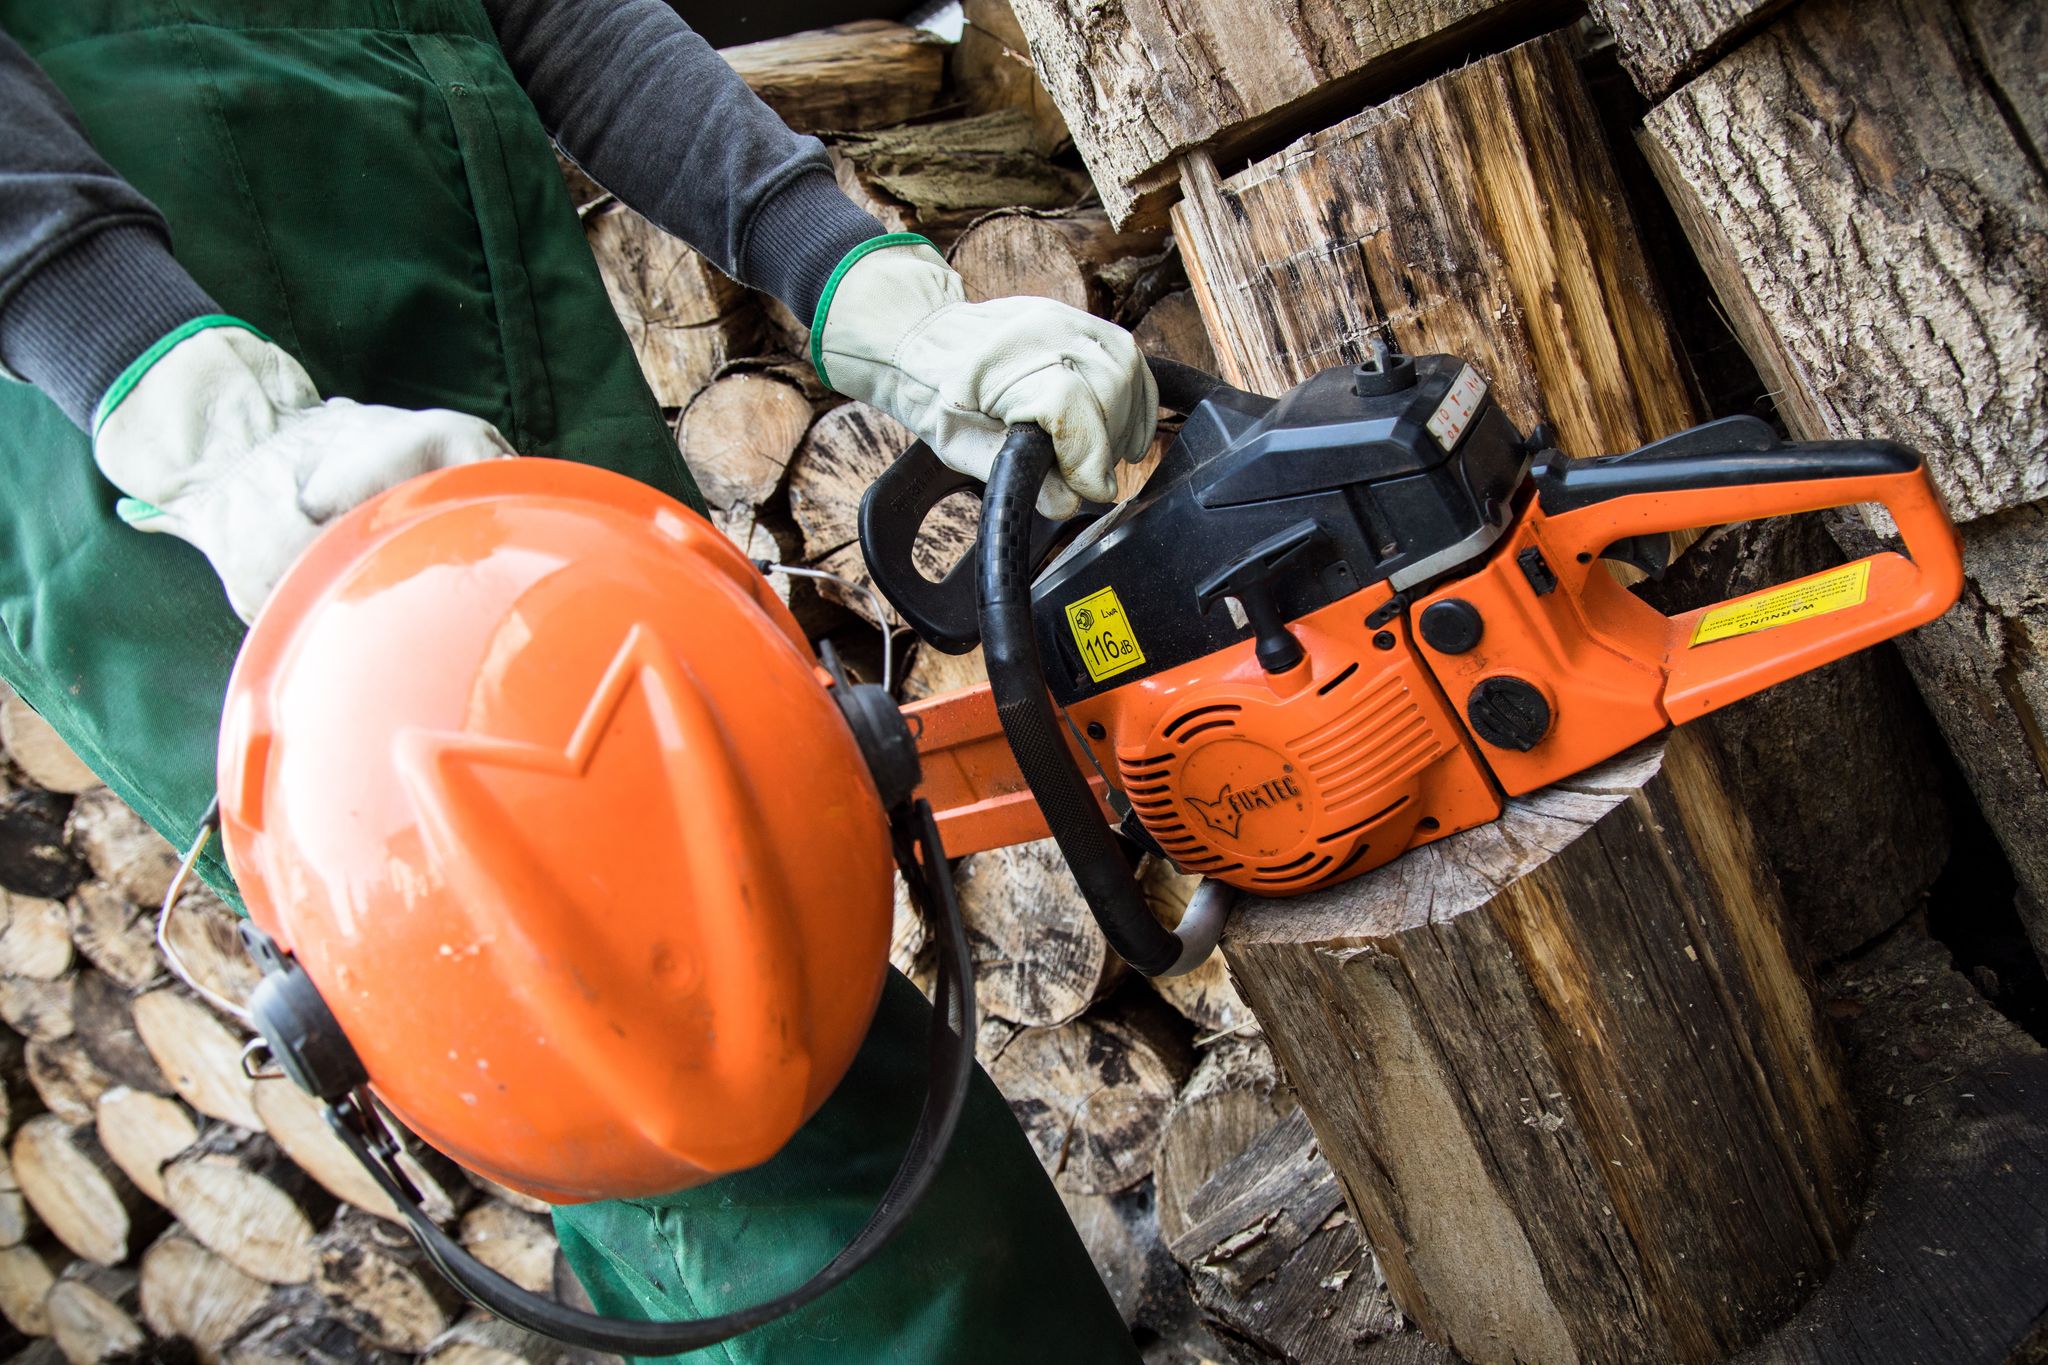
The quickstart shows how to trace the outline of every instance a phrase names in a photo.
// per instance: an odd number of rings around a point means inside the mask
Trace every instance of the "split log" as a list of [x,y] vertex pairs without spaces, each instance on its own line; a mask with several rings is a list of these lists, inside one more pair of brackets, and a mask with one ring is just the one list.
[[135,1272],[78,1262],[66,1268],[46,1293],[45,1304],[55,1342],[72,1365],[90,1365],[144,1347],[148,1338],[138,1319],[138,1281]]
[[95,1133],[101,1149],[146,1196],[160,1204],[167,1202],[162,1175],[163,1166],[197,1142],[202,1127],[185,1104],[167,1096],[118,1085],[101,1094],[95,1106]]
[[679,409],[728,361],[758,352],[763,322],[746,291],[684,242],[670,236],[623,205],[614,204],[590,213],[585,220],[586,234],[608,294],[659,404]]
[[30,1120],[15,1136],[11,1151],[15,1177],[30,1207],[58,1240],[76,1255],[100,1265],[119,1265],[141,1249],[166,1223],[163,1210],[148,1200],[125,1176],[94,1139],[91,1129],[68,1125],[53,1114]]
[[983,1012],[1026,1027],[1048,1027],[1068,1023],[1105,996],[1124,975],[1124,963],[1109,947],[1055,842],[1048,839],[971,855],[957,873],[958,894],[969,939],[977,1001]]
[[81,793],[101,785],[99,778],[78,758],[52,728],[29,704],[9,690],[0,696],[0,746],[30,782],[49,791],[66,794]]
[[5,915],[4,927],[0,927],[0,974],[53,982],[70,970],[74,959],[66,907],[61,901],[0,891],[0,915]]
[[21,896],[60,901],[85,880],[89,870],[65,844],[64,827],[72,797],[51,791],[24,789],[0,798],[0,889]]
[[376,1346],[409,1353],[422,1352],[459,1317],[463,1303],[461,1296],[433,1267],[409,1232],[360,1212],[346,1209],[313,1243],[319,1261],[312,1283],[336,1318]]
[[1162,1007],[1136,992],[1117,997],[1116,1006],[1055,1028],[1020,1029],[983,1062],[1059,1190],[1079,1194],[1109,1194],[1130,1188],[1150,1174],[1157,1135],[1174,1097],[1192,1067],[1188,1047]]
[[161,904],[180,862],[180,853],[109,789],[101,788],[78,795],[72,806],[65,830],[72,849],[86,860],[94,875],[134,903],[153,907]]
[[1784,7],[1785,0],[1591,0],[1587,5],[1594,18],[1612,34],[1619,59],[1639,90],[1649,99],[1659,99],[1684,80],[1705,67]]
[[15,1330],[33,1337],[48,1337],[51,1327],[44,1301],[47,1293],[65,1264],[65,1257],[56,1248],[37,1242],[29,1242],[0,1249],[0,1313]]
[[752,90],[792,128],[800,132],[843,131],[888,127],[929,112],[937,101],[944,75],[945,47],[929,35],[904,24],[882,20],[864,20],[721,49],[719,55],[740,74]]
[[1025,294],[1046,297],[1104,318],[1117,318],[1142,274],[1158,269],[1166,254],[1162,228],[1115,229],[1099,207],[1046,214],[1022,209],[989,213],[962,233],[949,251],[949,261],[962,276],[970,302]]
[[572,1356],[568,1348],[483,1313],[475,1313],[455,1325],[422,1358],[437,1365],[567,1365]]
[[545,1295],[551,1293],[558,1245],[550,1218],[493,1201],[481,1202],[462,1217],[459,1241],[478,1261],[532,1292]]
[[790,461],[811,424],[815,402],[799,368],[793,365],[731,367],[692,397],[678,427],[678,446],[708,504],[716,509],[757,508],[769,503],[780,490]]
[[67,901],[69,932],[77,952],[107,977],[131,991],[145,988],[165,970],[154,941],[154,915],[103,881],[82,883]]
[[1134,338],[1143,354],[1177,360],[1208,373],[1216,373],[1218,361],[1201,316],[1200,307],[1191,290],[1181,290],[1167,294],[1151,306],[1133,329]]
[[23,1051],[30,1081],[45,1108],[69,1125],[91,1124],[95,1104],[100,1095],[116,1083],[115,1078],[98,1065],[79,1034],[74,1033],[58,1040],[30,1042]]
[[162,1094],[171,1090],[135,1028],[131,999],[121,985],[98,971],[87,969],[73,974],[73,1039],[80,1043],[95,1066],[116,1084]]
[[1060,1198],[1125,1323],[1139,1340],[1147,1342],[1147,1354],[1174,1361],[1216,1360],[1223,1352],[1206,1338],[1184,1276],[1161,1241],[1150,1180],[1116,1195],[1084,1195],[1061,1191]]
[[0,1248],[19,1245],[28,1238],[35,1224],[13,1172],[11,1156],[6,1150],[0,1150]]
[[1054,209],[1075,205],[1087,192],[1086,178],[1053,165],[1038,150],[1031,118],[1018,110],[1001,110],[987,115],[828,138],[841,188],[893,231],[917,231],[945,250],[973,220],[993,209],[1019,207]]
[[[1222,954],[1214,954],[1188,973],[1150,979],[1155,993],[1196,1027],[1198,1047],[1220,1038],[1245,1033],[1256,1034],[1256,1022],[1232,982]],[[1140,884],[1149,908],[1164,924],[1177,925],[1202,877],[1181,872],[1168,861],[1151,857],[1141,871]]]
[[2025,3],[1950,4],[1945,0],[1817,0],[1800,5],[1651,111],[1644,120],[1644,145],[1729,318],[1795,434],[1809,439],[1887,437],[1924,452],[1951,514],[1965,521],[2048,498],[2048,264],[2040,240],[2048,215],[2048,177],[2038,151],[2047,128],[2038,81],[2048,65],[2048,25],[2025,22]]
[[273,1287],[246,1274],[208,1250],[175,1226],[157,1239],[143,1255],[139,1268],[139,1303],[144,1324],[159,1337],[188,1339],[205,1365],[215,1365],[228,1343],[247,1330],[272,1300]]
[[207,887],[195,880],[182,892],[166,935],[169,944],[194,980],[223,999],[246,1001],[262,975],[239,939],[240,917]]
[[1154,1175],[1160,1230],[1167,1243],[1182,1240],[1196,1221],[1190,1211],[1196,1196],[1218,1171],[1240,1156],[1258,1137],[1299,1106],[1282,1081],[1270,1051],[1259,1038],[1225,1039],[1205,1053],[1172,1105],[1162,1125],[1155,1155]]
[[1568,33],[1549,35],[1471,64],[1305,139],[1225,180],[1205,154],[1187,159],[1186,198],[1175,210],[1176,237],[1225,377],[1239,386],[1274,395],[1322,368],[1363,359],[1376,335],[1412,354],[1447,352],[1473,363],[1508,417],[1525,432],[1547,419],[1566,454],[1589,456],[1619,452],[1686,426],[1695,419],[1669,327],[1577,63],[1578,47]]
[[73,1028],[73,995],[70,979],[43,981],[26,977],[0,976],[0,1017],[14,1032],[31,1041],[45,1041],[68,1036]]
[[1021,110],[1031,118],[1035,146],[1049,156],[1071,145],[1072,138],[1058,107],[1033,70],[1028,43],[1007,0],[970,0],[964,6],[964,27],[951,55],[953,85],[970,113],[979,114],[1004,109]]
[[[861,585],[871,581],[858,543],[858,511],[861,498],[872,481],[916,439],[892,418],[865,404],[849,402],[826,413],[811,427],[791,464],[789,505],[802,535],[805,561]],[[937,581],[964,555],[978,533],[979,501],[964,491],[941,502],[928,516],[912,558],[921,572]],[[820,585],[821,594],[872,621],[874,611],[865,593],[848,591],[831,582]]]
[[[286,1078],[270,1078],[254,1083],[253,1107],[270,1139],[295,1163],[337,1199],[392,1223],[402,1219],[387,1196],[327,1124],[324,1104]],[[472,1192],[453,1161],[415,1141],[408,1141],[398,1164],[419,1192],[429,1217],[442,1224],[450,1220],[470,1201]]]
[[1171,192],[1173,162],[1182,153],[1216,142],[1239,149],[1274,137],[1279,127],[1333,104],[1357,102],[1361,85],[1386,85],[1401,71],[1464,54],[1475,22],[1533,8],[1494,0],[1435,0],[1373,7],[1289,1],[1259,6],[1216,0],[1170,5],[1144,0],[1013,0],[1037,70],[1064,115],[1106,208],[1119,221],[1155,214]]
[[1234,976],[1289,1077],[1318,1079],[1296,1093],[1371,1242],[1397,1305],[1436,1339],[1473,1361],[1715,1361],[1755,1339],[1840,1254],[1858,1191],[1860,1143],[1831,1038],[1786,941],[1782,901],[1699,736],[1682,729],[1546,790],[1511,801],[1501,820],[1419,849],[1371,874],[1302,898],[1244,903],[1223,939]]
[[166,986],[138,996],[133,1003],[133,1018],[138,1035],[163,1076],[177,1094],[201,1114],[259,1132],[264,1126],[252,1103],[252,1082],[241,1067],[242,1040],[208,1007],[180,987]]
[[232,1343],[223,1354],[226,1365],[401,1365],[411,1357],[374,1347],[344,1323],[322,1314],[322,1304],[310,1291],[277,1295],[270,1305],[273,1311]]
[[335,1211],[335,1200],[263,1135],[216,1127],[163,1169],[167,1203],[179,1222],[206,1247],[249,1274],[273,1284],[301,1284],[310,1279],[317,1265],[313,1239]]

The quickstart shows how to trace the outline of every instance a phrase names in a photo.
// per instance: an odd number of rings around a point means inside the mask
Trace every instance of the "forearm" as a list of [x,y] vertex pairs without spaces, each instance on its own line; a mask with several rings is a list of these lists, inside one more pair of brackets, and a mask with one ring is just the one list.
[[0,32],[0,141],[0,368],[46,392],[82,427],[89,428],[94,405],[123,369],[156,340],[190,318],[219,310],[171,255],[162,214],[97,155],[62,96],[17,44]]
[[791,131],[717,54],[660,0],[484,0],[510,64],[561,147],[623,201],[698,249],[734,278],[775,295],[808,323],[827,276],[850,249],[885,229],[838,191],[822,144]]

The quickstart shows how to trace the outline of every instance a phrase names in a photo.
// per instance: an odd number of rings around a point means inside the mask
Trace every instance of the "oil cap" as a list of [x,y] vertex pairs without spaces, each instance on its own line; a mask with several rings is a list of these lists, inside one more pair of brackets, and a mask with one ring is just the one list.
[[1512,675],[1484,679],[1473,688],[1468,697],[1467,714],[1474,732],[1485,742],[1500,748],[1521,752],[1528,752],[1545,737],[1552,723],[1552,712],[1544,696],[1533,684]]

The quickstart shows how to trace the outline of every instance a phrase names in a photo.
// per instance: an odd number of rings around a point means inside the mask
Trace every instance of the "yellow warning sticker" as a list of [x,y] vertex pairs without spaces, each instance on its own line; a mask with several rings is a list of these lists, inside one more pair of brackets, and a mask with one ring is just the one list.
[[1100,682],[1144,663],[1145,657],[1137,641],[1129,620],[1113,588],[1107,587],[1065,606],[1066,617],[1085,666],[1092,681]]
[[1690,642],[1694,646],[1765,630],[1803,619],[1830,613],[1862,604],[1867,597],[1870,563],[1864,560],[1720,606],[1705,613],[1698,621]]

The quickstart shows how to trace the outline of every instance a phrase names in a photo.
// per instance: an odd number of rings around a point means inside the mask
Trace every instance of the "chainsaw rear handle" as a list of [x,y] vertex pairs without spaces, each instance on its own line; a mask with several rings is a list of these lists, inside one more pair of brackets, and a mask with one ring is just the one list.
[[[1545,546],[1562,560],[1557,570],[1583,579],[1589,625],[1613,638],[1660,629],[1667,678],[1661,703],[1672,724],[1685,721],[1934,619],[1957,600],[1964,580],[1960,542],[1918,453],[1890,442],[1780,443],[1766,423],[1745,416],[1708,423],[1619,457],[1579,461],[1556,457],[1534,470]],[[1630,537],[1863,504],[1881,503],[1898,527],[1906,553],[1882,552],[1845,566],[1667,618],[1589,567],[1607,546]]]
[[1215,939],[1188,922],[1189,943],[1153,918],[1126,858],[1068,748],[1045,683],[1032,615],[1032,524],[1037,493],[1056,456],[1051,438],[1038,426],[1013,427],[994,464],[984,493],[977,554],[981,643],[997,715],[1018,766],[1105,937],[1116,952],[1146,976],[1170,974],[1188,957],[1205,958]]
[[[913,553],[925,520],[938,504],[956,492],[979,490],[979,480],[946,467],[927,443],[919,440],[904,451],[870,486],[862,498],[858,521],[860,543],[873,582],[922,640],[947,653],[965,654],[981,640],[976,597],[978,545],[970,548],[940,582],[933,582],[915,565]],[[1185,415],[1224,382],[1189,365],[1150,356],[1146,360],[1158,386],[1162,407]],[[1029,562],[1035,568],[1050,550],[1065,524],[1036,514],[1034,502],[1029,508]],[[1102,513],[1108,509],[1088,502],[1082,512]]]

